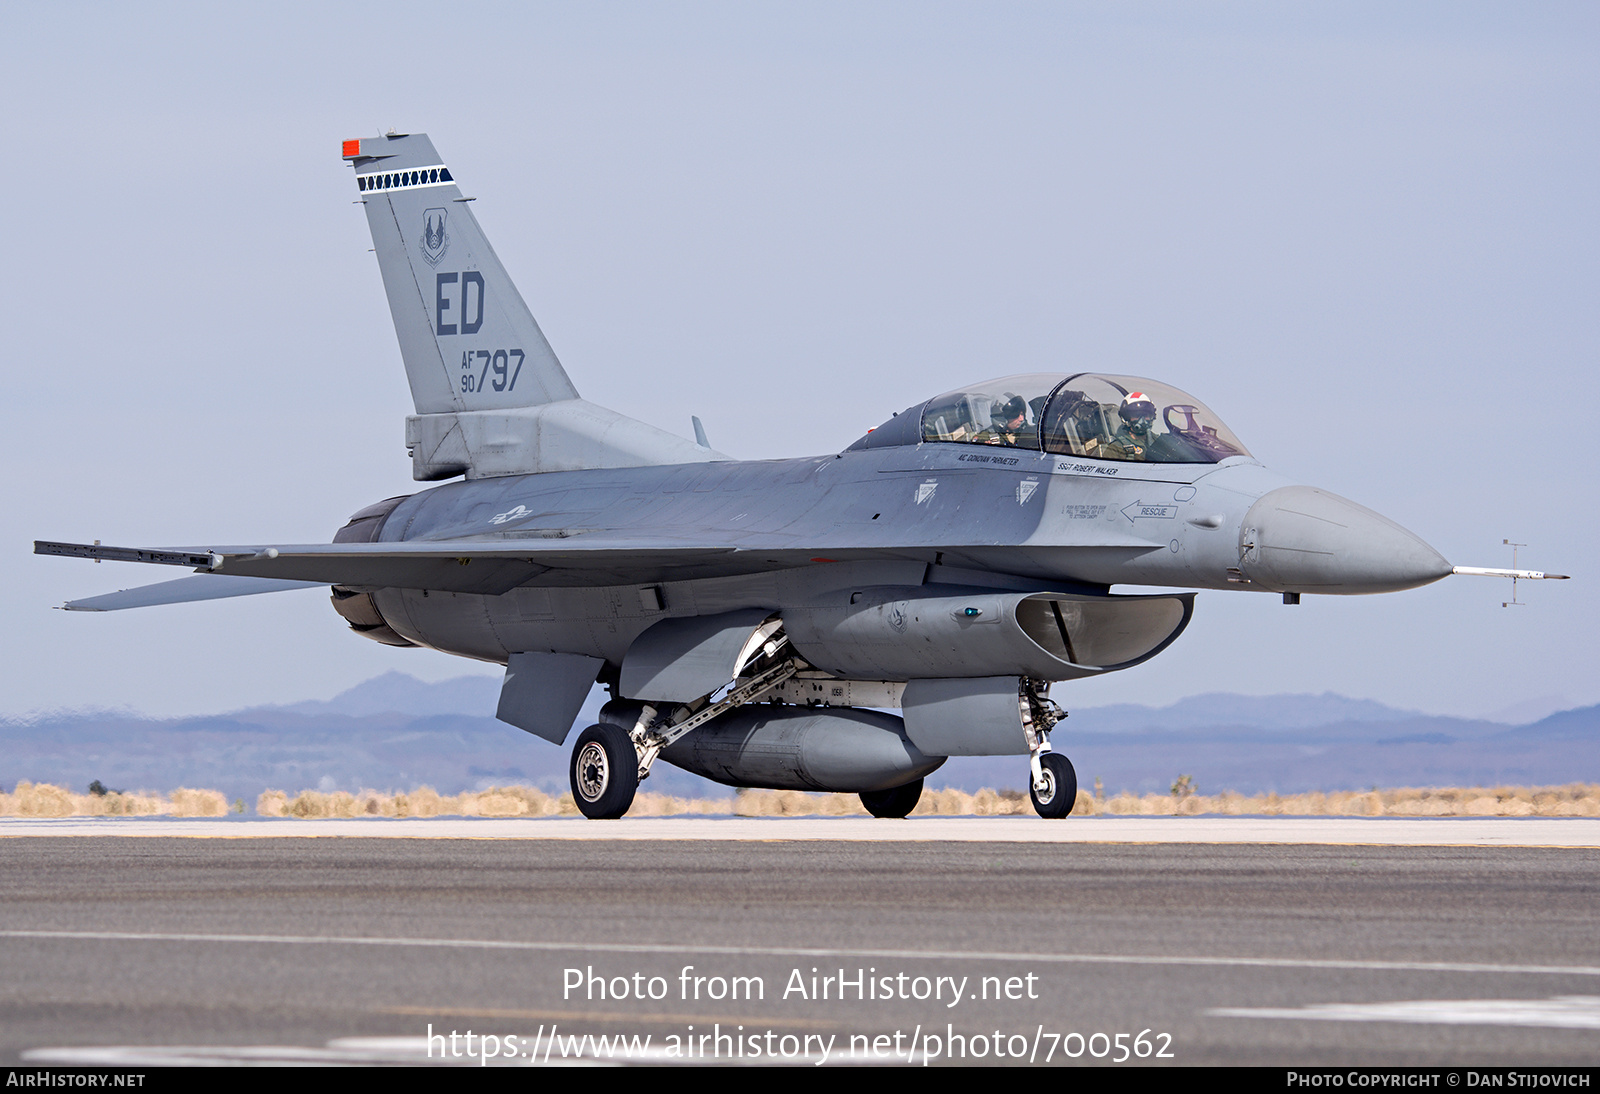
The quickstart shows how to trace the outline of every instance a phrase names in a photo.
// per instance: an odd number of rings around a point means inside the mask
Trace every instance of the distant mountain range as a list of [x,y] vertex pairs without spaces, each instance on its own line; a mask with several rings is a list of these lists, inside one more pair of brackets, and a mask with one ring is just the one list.
[[[425,783],[446,794],[502,783],[527,783],[555,793],[567,789],[567,752],[493,719],[500,678],[481,674],[431,684],[391,671],[325,701],[310,701],[198,718],[150,719],[126,712],[69,712],[0,722],[0,786],[26,779],[84,789],[92,779],[118,789],[214,788],[252,804],[262,789],[405,789]],[[1106,791],[1164,792],[1179,774],[1190,774],[1201,791],[1294,792],[1392,786],[1600,783],[1600,705],[1562,711],[1525,725],[1434,716],[1335,695],[1244,696],[1208,693],[1160,709],[1128,704],[1075,710],[1053,736],[1056,748],[1071,757],[1086,789],[1098,775]],[[1020,757],[954,758],[928,779],[930,787],[1025,787],[1027,765]],[[729,790],[664,764],[657,766],[647,788],[680,795],[726,796]],[[597,689],[580,715],[579,725],[592,724],[604,695]]]
[[311,716],[336,714],[354,717],[396,713],[417,717],[442,714],[493,715],[497,707],[502,680],[500,675],[468,675],[434,683],[427,683],[404,673],[390,671],[351,688],[326,701],[312,700],[281,706],[258,708]]

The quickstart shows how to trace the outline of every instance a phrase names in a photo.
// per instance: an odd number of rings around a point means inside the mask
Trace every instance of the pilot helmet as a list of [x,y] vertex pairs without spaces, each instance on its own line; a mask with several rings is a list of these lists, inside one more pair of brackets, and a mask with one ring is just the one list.
[[1151,399],[1144,392],[1129,392],[1119,406],[1119,417],[1132,428],[1138,425],[1148,428],[1154,421],[1157,415],[1156,407]]
[[997,405],[993,413],[993,421],[1009,424],[1019,418],[1025,418],[1027,406],[1026,402],[1020,395],[1011,395]]

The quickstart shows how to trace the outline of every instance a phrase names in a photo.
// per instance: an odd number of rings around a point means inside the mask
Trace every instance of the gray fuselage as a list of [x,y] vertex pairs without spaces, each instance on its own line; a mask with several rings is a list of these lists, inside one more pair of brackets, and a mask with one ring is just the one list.
[[[373,590],[376,604],[393,630],[418,644],[498,663],[525,649],[580,653],[618,664],[636,635],[664,617],[706,615],[753,606],[780,612],[847,585],[991,585],[1008,589],[1104,592],[1113,584],[1283,591],[1288,586],[1251,574],[1245,542],[1258,501],[1273,491],[1305,491],[1243,456],[1215,464],[1145,464],[1081,459],[992,446],[930,443],[851,451],[817,458],[558,472],[456,482],[400,500],[376,534],[379,541],[570,539],[576,548],[588,534],[641,535],[655,548],[716,546],[727,550],[713,559],[665,560],[641,582],[636,559],[624,584],[600,570],[553,570],[496,596],[407,589]],[[1428,571],[1373,575],[1372,559],[1348,559],[1332,580],[1306,581],[1300,591],[1363,592],[1420,584],[1438,575]],[[1410,534],[1369,513],[1377,532]]]

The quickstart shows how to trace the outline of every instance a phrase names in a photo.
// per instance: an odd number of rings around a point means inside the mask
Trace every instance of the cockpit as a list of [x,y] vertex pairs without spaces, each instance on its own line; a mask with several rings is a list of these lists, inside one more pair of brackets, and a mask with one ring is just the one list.
[[1082,373],[1063,378],[1057,374],[1018,374],[948,392],[898,415],[850,447],[871,448],[927,443],[990,445],[1078,457],[1153,463],[1213,463],[1249,453],[1228,427],[1202,403],[1170,385],[1135,377]]

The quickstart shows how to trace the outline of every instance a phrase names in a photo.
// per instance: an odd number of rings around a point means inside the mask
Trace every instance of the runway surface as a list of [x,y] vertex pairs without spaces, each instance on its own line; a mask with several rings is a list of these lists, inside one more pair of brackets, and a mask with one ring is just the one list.
[[635,1059],[657,1062],[716,1052],[737,1062],[939,1062],[1136,1063],[1592,1065],[1600,1053],[1600,849],[1435,845],[1042,842],[781,837],[746,839],[197,838],[150,836],[0,839],[0,1056],[13,1063],[429,1061],[474,1063],[488,1043],[506,1064],[623,1051],[567,1037],[627,1035]]
[[1502,817],[1423,818],[1098,816],[1047,822],[1035,817],[919,817],[897,822],[860,817],[726,817],[678,816],[595,822],[578,818],[274,819],[72,818],[50,819],[0,818],[0,836],[73,836],[270,838],[347,836],[361,838],[632,841],[759,841],[1109,843],[1351,844],[1399,846],[1534,846],[1600,848],[1600,818]]

